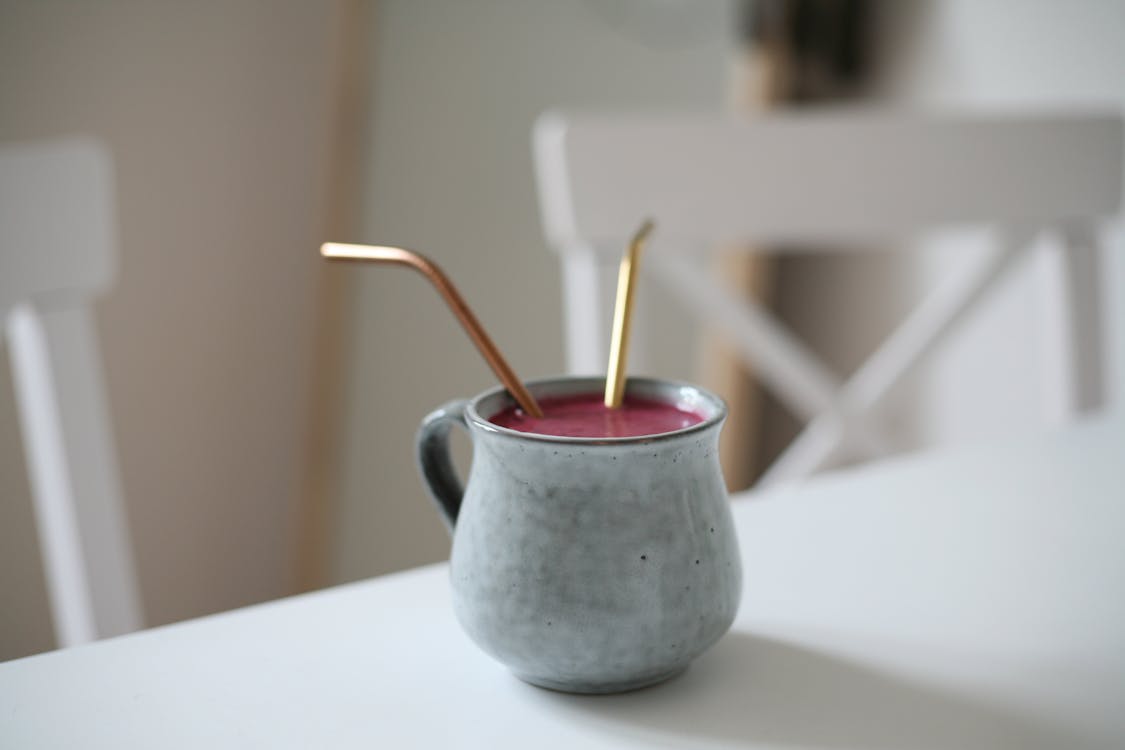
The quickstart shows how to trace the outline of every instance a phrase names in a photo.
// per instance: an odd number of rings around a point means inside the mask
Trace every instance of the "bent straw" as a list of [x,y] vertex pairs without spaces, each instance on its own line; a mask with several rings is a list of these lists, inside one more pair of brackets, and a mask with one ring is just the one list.
[[524,411],[536,418],[541,418],[543,414],[535,399],[511,369],[476,317],[443,271],[432,261],[418,253],[398,247],[335,243],[324,243],[320,249],[321,255],[330,260],[385,263],[408,266],[420,272],[435,286],[490,367]]
[[604,399],[605,406],[611,409],[619,409],[623,402],[627,355],[633,305],[635,280],[641,251],[654,226],[652,220],[645,220],[632,239],[620,264],[611,343]]

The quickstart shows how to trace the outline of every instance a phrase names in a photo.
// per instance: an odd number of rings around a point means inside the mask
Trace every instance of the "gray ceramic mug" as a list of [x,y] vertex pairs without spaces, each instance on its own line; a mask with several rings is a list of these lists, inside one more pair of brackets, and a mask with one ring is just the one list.
[[[727,410],[721,399],[693,385],[653,379],[630,378],[626,392],[689,408],[705,417],[699,424],[664,434],[624,438],[573,438],[524,433],[494,425],[488,419],[515,403],[501,387],[466,401],[453,401],[427,416],[417,435],[417,455],[422,476],[452,532],[451,579],[455,614],[473,641],[525,681],[548,688],[579,693],[619,692],[655,684],[678,673],[729,629],[740,601],[741,573],[737,542],[718,458],[718,437]],[[563,377],[528,383],[536,398],[600,392],[605,382],[596,378]],[[464,492],[451,462],[448,439],[452,425],[466,427],[473,441],[473,462]]]

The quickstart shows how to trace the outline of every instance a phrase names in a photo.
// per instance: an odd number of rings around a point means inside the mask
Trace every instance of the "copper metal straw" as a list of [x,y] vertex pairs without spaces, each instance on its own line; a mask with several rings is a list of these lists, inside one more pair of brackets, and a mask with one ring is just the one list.
[[620,264],[611,343],[604,398],[605,406],[612,409],[620,408],[623,402],[627,357],[633,305],[635,280],[639,264],[639,257],[646,241],[654,226],[652,220],[646,220],[634,235]]
[[331,260],[384,263],[408,266],[420,272],[435,286],[492,370],[525,412],[540,419],[543,414],[537,402],[509,366],[476,317],[443,271],[432,261],[420,254],[398,247],[335,243],[324,243],[320,250],[322,256]]

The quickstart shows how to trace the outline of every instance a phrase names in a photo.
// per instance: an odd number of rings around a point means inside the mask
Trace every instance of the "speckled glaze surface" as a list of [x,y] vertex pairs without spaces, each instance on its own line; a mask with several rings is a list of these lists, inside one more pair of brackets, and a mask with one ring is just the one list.
[[[512,403],[501,388],[464,402],[452,402],[429,416],[418,433],[418,456],[423,477],[453,533],[451,580],[455,615],[474,641],[525,681],[551,689],[583,693],[619,692],[654,684],[678,673],[729,629],[738,608],[741,576],[738,548],[717,455],[718,435],[727,410],[720,399],[692,385],[647,379],[629,379],[629,392],[684,405],[706,417],[703,423],[662,435],[627,438],[579,439],[526,434],[498,427],[487,419]],[[473,464],[463,496],[448,456],[448,431],[452,424],[466,425],[474,442]],[[557,378],[527,384],[536,397],[598,392],[604,381],[591,378]]]

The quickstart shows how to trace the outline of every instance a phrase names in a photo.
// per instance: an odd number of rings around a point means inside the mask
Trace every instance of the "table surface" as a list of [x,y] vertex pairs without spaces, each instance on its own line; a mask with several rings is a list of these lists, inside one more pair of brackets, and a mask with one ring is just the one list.
[[482,653],[462,634],[451,613],[446,566],[437,565],[0,665],[0,748],[533,747],[539,748],[742,747],[826,748],[1125,747],[1125,420],[1115,416],[1012,442],[894,460],[734,500],[746,578],[742,608],[733,629],[683,675],[663,685],[629,694],[597,697],[565,695],[527,686]]

